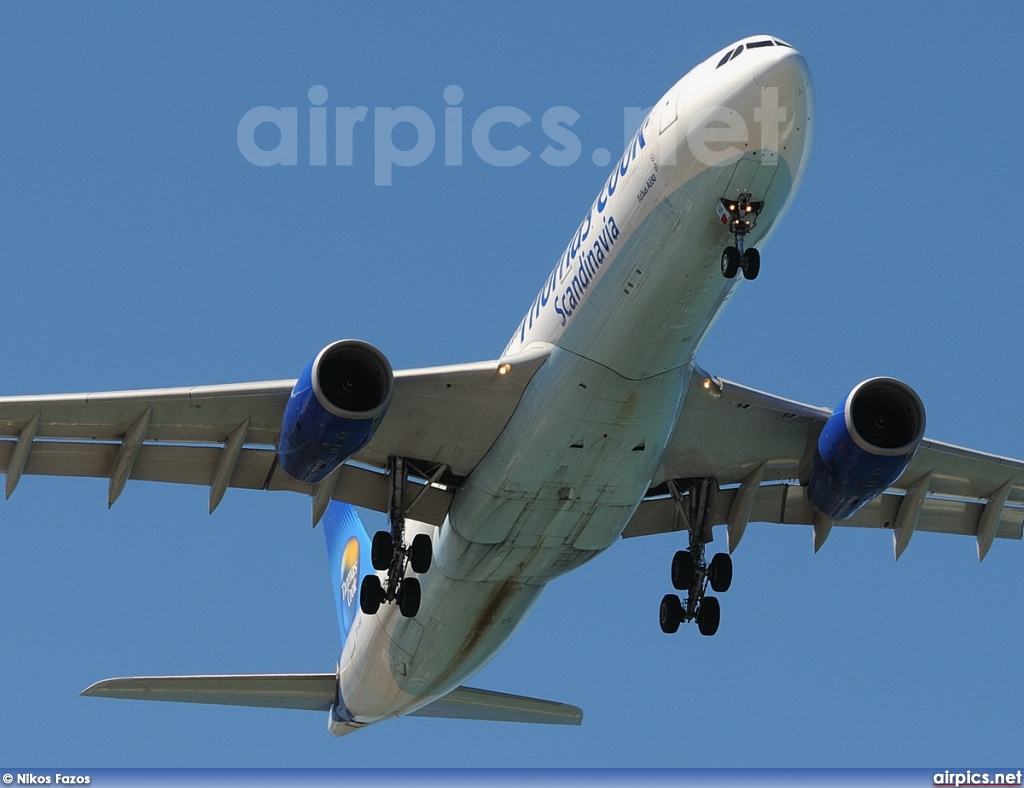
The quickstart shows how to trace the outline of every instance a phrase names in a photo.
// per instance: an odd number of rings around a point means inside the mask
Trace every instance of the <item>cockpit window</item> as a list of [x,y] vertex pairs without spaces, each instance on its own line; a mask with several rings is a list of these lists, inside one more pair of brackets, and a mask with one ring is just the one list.
[[775,46],[779,46],[793,49],[792,45],[777,39],[766,39],[764,40],[752,41],[745,44],[741,44],[731,51],[726,53],[717,64],[716,69],[721,67],[731,60],[736,58],[743,52],[744,48],[750,49]]
[[716,66],[716,69],[724,65],[725,63],[739,55],[744,50],[744,45],[740,44],[738,47],[725,55]]

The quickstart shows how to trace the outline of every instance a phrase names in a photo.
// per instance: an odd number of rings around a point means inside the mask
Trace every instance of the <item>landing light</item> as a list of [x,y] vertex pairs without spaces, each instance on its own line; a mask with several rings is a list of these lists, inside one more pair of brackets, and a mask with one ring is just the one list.
[[711,396],[717,398],[722,397],[723,393],[722,385],[721,381],[711,377],[705,377],[701,382],[701,387]]
[[507,374],[511,368],[511,364],[506,363],[499,366],[498,370],[498,374],[503,376]]

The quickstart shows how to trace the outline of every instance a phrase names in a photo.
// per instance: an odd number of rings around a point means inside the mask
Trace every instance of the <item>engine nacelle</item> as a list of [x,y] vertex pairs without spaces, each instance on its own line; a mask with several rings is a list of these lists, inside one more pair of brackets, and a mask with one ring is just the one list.
[[320,482],[367,443],[376,431],[389,405],[394,385],[393,371],[386,357],[370,344],[355,340],[340,340],[322,349],[306,368],[296,383],[286,406],[277,453],[280,466],[296,480],[313,484]]
[[819,437],[807,491],[809,500],[817,510],[834,520],[844,520],[882,493],[896,481],[908,467],[923,438],[925,427],[925,409],[917,393],[903,382],[890,378],[871,378],[857,385],[829,418]]

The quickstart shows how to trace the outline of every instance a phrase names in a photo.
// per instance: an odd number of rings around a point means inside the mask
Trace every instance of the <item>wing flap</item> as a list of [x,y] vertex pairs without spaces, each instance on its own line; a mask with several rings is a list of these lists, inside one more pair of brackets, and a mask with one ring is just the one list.
[[[760,487],[755,494],[750,521],[794,525],[814,525],[815,513],[802,486],[788,484],[771,484]],[[976,536],[986,503],[982,501],[925,496],[915,530],[940,533]],[[624,538],[684,530],[686,525],[673,498],[656,498],[643,501],[628,524],[623,534]],[[834,526],[892,529],[904,497],[900,492],[889,491],[868,504],[847,521],[835,521]],[[995,535],[1000,538],[1021,539],[1024,534],[1024,507],[1003,506]],[[739,488],[729,488],[720,491],[714,525],[728,524],[730,510]]]
[[145,700],[328,711],[336,699],[337,679],[335,673],[325,674],[275,674],[175,676],[112,678],[95,683],[80,693],[84,696]]
[[490,721],[515,722],[541,724],[582,725],[583,709],[569,704],[462,686],[445,696],[413,712],[409,716]]
[[[212,484],[218,461],[224,449],[216,446],[200,446],[145,444],[140,448],[129,477],[133,480],[207,486]],[[119,444],[44,440],[34,442],[23,472],[27,475],[109,478],[114,469],[119,449]],[[278,490],[314,494],[314,486],[295,481],[276,465],[274,449],[269,448],[246,448],[241,450],[229,481],[230,488]],[[354,465],[343,465],[334,476],[333,499],[379,511],[386,511],[388,491],[387,478],[382,472]],[[406,488],[407,501],[422,493],[411,512],[419,521],[434,525],[442,524],[454,493],[442,487],[430,486],[424,491],[421,483],[409,481]],[[7,472],[14,451],[15,441],[0,439],[0,470]]]

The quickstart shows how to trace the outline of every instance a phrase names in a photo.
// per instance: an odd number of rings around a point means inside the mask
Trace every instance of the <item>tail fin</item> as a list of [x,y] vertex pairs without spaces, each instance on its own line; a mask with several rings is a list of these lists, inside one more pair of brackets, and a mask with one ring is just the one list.
[[370,539],[353,506],[332,500],[324,517],[324,528],[342,644],[344,644],[359,608],[359,592],[362,578],[373,571],[370,562]]

